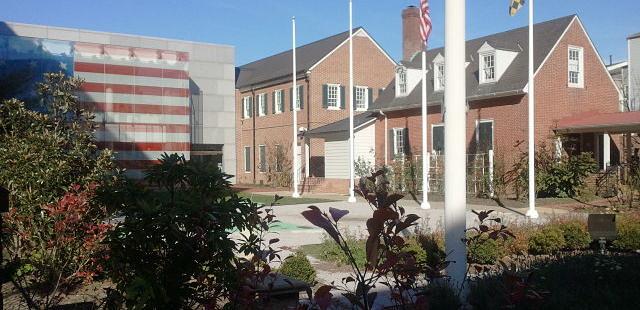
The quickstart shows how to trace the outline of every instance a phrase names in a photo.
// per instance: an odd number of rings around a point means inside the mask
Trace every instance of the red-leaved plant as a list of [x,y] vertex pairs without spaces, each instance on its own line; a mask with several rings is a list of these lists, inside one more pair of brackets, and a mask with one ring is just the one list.
[[344,235],[340,231],[339,221],[350,211],[330,208],[328,213],[321,211],[317,206],[312,206],[301,214],[312,224],[323,229],[333,241],[337,243],[346,256],[353,271],[352,275],[342,279],[341,283],[322,286],[316,292],[314,296],[314,303],[321,309],[327,309],[331,304],[332,290],[340,291],[356,309],[371,309],[378,294],[370,291],[378,284],[386,285],[390,290],[392,299],[397,305],[402,306],[412,304],[419,307],[426,304],[426,296],[417,294],[416,285],[422,270],[416,261],[415,254],[406,250],[406,244],[402,232],[415,225],[420,217],[414,214],[406,214],[405,209],[396,204],[404,195],[388,193],[388,181],[384,177],[383,171],[379,171],[368,177],[361,179],[357,192],[366,199],[373,210],[373,216],[366,221],[368,236],[366,243],[366,263],[364,267],[358,265]]
[[103,222],[106,212],[104,208],[92,202],[97,185],[91,184],[84,188],[78,185],[72,186],[58,202],[41,207],[40,215],[20,214],[14,207],[5,217],[6,223],[4,233],[8,240],[20,246],[12,246],[17,252],[9,253],[14,270],[13,278],[25,294],[30,307],[48,308],[58,303],[62,298],[83,283],[92,282],[97,275],[103,272],[103,262],[107,257],[106,247],[102,243],[111,225]]

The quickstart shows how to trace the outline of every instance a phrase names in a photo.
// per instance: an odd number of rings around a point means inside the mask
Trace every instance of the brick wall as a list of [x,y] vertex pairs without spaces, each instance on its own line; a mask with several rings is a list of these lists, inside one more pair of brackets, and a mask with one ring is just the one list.
[[[576,19],[536,76],[536,135],[537,143],[549,143],[558,120],[572,115],[595,110],[606,112],[618,112],[618,93],[606,70],[599,61],[599,56],[589,43],[588,38]],[[494,149],[496,156],[501,159],[508,165],[519,157],[519,151],[515,146],[521,141],[520,149],[527,150],[527,139],[528,97],[524,95],[470,102],[467,117],[466,143],[469,147],[475,139],[475,123],[480,120],[494,120]],[[419,108],[387,113],[387,130],[385,131],[384,117],[379,118],[376,125],[376,162],[383,165],[385,159],[385,140],[388,136],[388,131],[394,127],[407,128],[412,154],[417,155],[421,154],[422,143],[421,128],[421,110]],[[584,88],[572,88],[568,86],[568,45],[584,47]],[[432,149],[431,133],[433,124],[444,123],[439,107],[430,107],[428,111],[428,151]],[[612,146],[617,147],[622,150],[620,137],[613,136]],[[393,142],[389,141],[387,154],[391,152]]]
[[[241,92],[236,90],[236,122],[237,156],[238,160],[237,169],[237,182],[245,184],[267,182],[266,175],[256,171],[257,146],[261,144],[272,145],[278,142],[285,146],[291,158],[292,116],[289,108],[291,81],[282,84]],[[328,83],[344,85],[347,90],[345,102],[348,105],[350,95],[348,90],[349,80],[348,42],[339,48],[310,72],[306,78],[300,80],[298,84],[304,85],[304,109],[298,112],[298,126],[310,129],[317,128],[348,117],[348,110],[328,110],[322,107],[323,93],[323,85]],[[355,36],[354,41],[354,86],[366,86],[372,88],[373,99],[377,98],[378,89],[386,87],[393,78],[395,65],[386,56],[372,41],[365,37]],[[264,92],[269,93],[268,116],[242,119],[242,97],[256,95]],[[310,152],[312,167],[310,175],[323,176],[324,139],[310,139]],[[277,115],[272,114],[271,93],[277,89],[285,89],[285,112]],[[243,154],[244,146],[252,146],[252,170],[249,174],[244,172],[244,158]],[[305,164],[304,159],[305,151],[303,146],[303,161],[301,165],[304,171]],[[257,108],[257,99],[254,103],[254,109]],[[267,146],[267,154],[271,150]],[[302,146],[305,142],[300,140]]]

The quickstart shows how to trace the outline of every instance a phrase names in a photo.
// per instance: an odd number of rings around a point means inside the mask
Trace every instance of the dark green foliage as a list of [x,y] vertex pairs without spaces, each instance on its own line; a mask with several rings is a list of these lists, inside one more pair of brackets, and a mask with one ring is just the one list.
[[[536,183],[537,197],[577,197],[579,189],[584,186],[586,177],[591,174],[597,172],[597,164],[591,153],[582,153],[578,155],[569,156],[565,155],[558,157],[554,150],[547,147],[546,144],[541,144],[536,151],[535,165],[536,173]],[[507,173],[509,182],[513,185],[517,195],[519,197],[526,193],[528,181],[528,153],[525,151],[521,151],[520,160],[514,164],[511,170]]]
[[213,165],[186,161],[182,156],[164,154],[159,163],[147,172],[147,181],[161,191],[148,190],[137,193],[123,210],[124,221],[116,226],[110,236],[111,258],[109,264],[109,274],[122,298],[126,301],[126,307],[148,309],[158,308],[175,309],[215,303],[228,295],[238,284],[237,274],[236,251],[240,246],[230,237],[232,229],[244,230],[252,228],[252,224],[257,224],[256,217],[257,207],[247,200],[239,198],[230,187],[229,177]]
[[504,253],[502,249],[503,248],[499,241],[489,238],[482,238],[470,243],[468,246],[468,257],[469,263],[485,264],[487,265],[496,263],[502,257]]
[[617,225],[618,234],[617,238],[613,243],[614,247],[620,250],[625,251],[635,251],[640,249],[640,219],[636,216],[623,216],[619,218]]
[[577,222],[572,222],[562,223],[557,226],[563,233],[563,237],[565,241],[565,249],[570,250],[580,250],[588,248],[591,242],[591,237],[586,228],[582,223],[575,221]]
[[98,151],[93,133],[94,127],[93,116],[82,107],[74,93],[83,82],[79,79],[66,77],[63,73],[45,74],[43,83],[38,86],[38,93],[41,100],[41,109],[46,112],[38,112],[27,109],[24,103],[14,99],[2,101],[0,105],[0,182],[11,192],[12,204],[19,212],[38,212],[41,205],[56,202],[73,184],[86,185],[92,183],[101,183],[117,172],[114,165],[110,151]]
[[532,254],[555,254],[565,247],[565,241],[563,231],[556,227],[545,227],[541,229],[534,232],[529,238],[529,252]]
[[278,271],[282,274],[289,277],[308,283],[312,285],[315,283],[316,273],[315,268],[311,264],[306,255],[302,252],[298,251],[293,255],[285,259]]
[[427,297],[427,301],[429,306],[428,309],[433,310],[441,310],[460,309],[461,305],[460,299],[457,293],[456,289],[447,283],[441,284],[434,284],[429,286],[426,291]]
[[421,248],[423,252],[419,252],[416,258],[420,261],[422,259],[422,255],[424,255],[424,261],[427,266],[435,266],[445,262],[446,258],[446,254],[444,250],[444,239],[441,233],[432,233],[428,234],[421,234],[417,236],[417,241]]

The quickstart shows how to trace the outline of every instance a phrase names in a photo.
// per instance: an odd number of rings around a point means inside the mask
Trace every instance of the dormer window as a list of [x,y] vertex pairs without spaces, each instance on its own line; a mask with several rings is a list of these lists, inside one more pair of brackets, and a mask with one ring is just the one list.
[[436,63],[434,66],[434,90],[436,91],[440,91],[444,89],[445,84],[444,67],[444,63]]
[[480,83],[488,83],[495,82],[496,78],[495,53],[491,52],[492,53],[485,53],[480,55]]
[[407,72],[406,68],[402,67],[399,67],[396,71],[396,83],[397,95],[402,96],[406,95],[407,93],[408,86],[407,85]]

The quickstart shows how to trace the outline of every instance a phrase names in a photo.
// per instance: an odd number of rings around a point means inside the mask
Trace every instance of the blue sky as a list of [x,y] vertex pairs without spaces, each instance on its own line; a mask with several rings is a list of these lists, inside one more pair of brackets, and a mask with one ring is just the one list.
[[[74,1],[70,0],[2,0],[0,20],[144,35],[234,45],[236,49],[236,63],[240,65],[290,48],[290,17],[295,15],[298,22],[298,41],[301,45],[348,29],[348,0],[342,0],[107,0]],[[585,0],[536,0],[536,22],[576,13],[580,16],[603,58],[608,62],[610,53],[614,57],[614,61],[626,58],[626,36],[640,31],[640,1],[634,0],[601,1]],[[354,26],[363,25],[379,43],[396,59],[401,58],[401,10],[408,5],[417,4],[419,0],[354,0]],[[526,8],[517,17],[509,17],[507,11],[509,0],[468,0],[467,5],[467,37],[472,38],[526,25],[527,21]],[[431,0],[434,29],[430,45],[436,47],[443,45],[443,29],[444,0]]]

